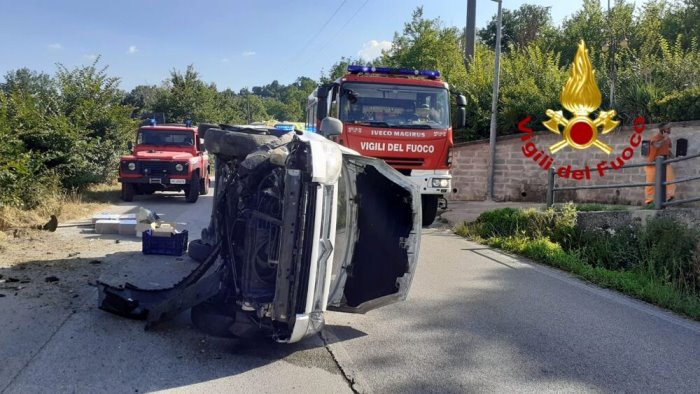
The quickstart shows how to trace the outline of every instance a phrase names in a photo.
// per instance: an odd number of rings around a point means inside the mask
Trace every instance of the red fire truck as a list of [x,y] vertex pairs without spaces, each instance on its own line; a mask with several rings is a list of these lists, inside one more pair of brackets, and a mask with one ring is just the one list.
[[[309,96],[306,114],[306,129],[312,131],[320,130],[320,122],[327,116],[339,118],[343,123],[342,134],[325,136],[366,156],[381,158],[420,187],[422,202],[422,219],[424,227],[431,224],[436,217],[439,199],[451,190],[451,152],[453,145],[452,126],[450,114],[450,93],[448,84],[441,80],[439,71],[350,65],[346,75],[333,83],[321,85]],[[466,100],[463,95],[455,94],[459,114],[458,127],[464,126]]]

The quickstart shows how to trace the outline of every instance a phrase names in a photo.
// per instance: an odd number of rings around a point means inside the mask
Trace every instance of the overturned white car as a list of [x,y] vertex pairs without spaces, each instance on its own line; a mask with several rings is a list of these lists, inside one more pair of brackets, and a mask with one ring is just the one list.
[[[278,342],[296,342],[323,329],[325,310],[360,313],[405,299],[416,269],[421,229],[420,195],[418,190],[400,174],[381,160],[361,156],[316,134],[255,127],[218,125],[205,131],[205,143],[208,151],[216,156],[215,195],[210,226],[202,232],[202,239],[189,243],[189,254],[201,264],[172,288],[146,289],[127,284],[119,285],[98,282],[100,308],[126,317],[145,319],[151,324],[172,317],[191,307],[194,325],[212,334],[223,336],[242,336],[262,328]],[[329,135],[341,128],[339,120],[326,118],[322,126]]]

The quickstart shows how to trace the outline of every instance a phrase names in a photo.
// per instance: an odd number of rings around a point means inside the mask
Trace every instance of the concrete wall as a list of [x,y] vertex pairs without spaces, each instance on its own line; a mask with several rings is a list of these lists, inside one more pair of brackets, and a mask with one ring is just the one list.
[[[497,201],[545,202],[548,174],[531,158],[525,157],[522,150],[525,143],[520,138],[523,133],[518,135],[502,137],[497,140],[495,168],[495,193]],[[644,169],[640,168],[606,171],[603,177],[599,176],[595,166],[602,161],[614,161],[630,143],[630,138],[634,131],[631,126],[619,128],[606,135],[599,136],[599,140],[612,146],[614,151],[609,155],[594,146],[580,151],[567,147],[550,156],[554,159],[552,168],[571,165],[572,169],[590,167],[591,180],[577,180],[555,177],[555,183],[560,186],[645,183]],[[489,156],[489,140],[483,140],[459,144],[455,147],[453,159],[453,192],[447,197],[453,200],[484,200],[487,196],[487,183]],[[558,192],[555,196],[555,203],[564,201],[614,203],[638,205],[642,203],[644,193],[642,188],[617,188],[613,189],[583,190]],[[672,123],[672,137],[675,151],[677,138],[688,139],[688,155],[700,152],[700,121]],[[700,157],[672,164],[677,178],[681,178],[700,175]],[[550,146],[562,140],[562,136],[545,131],[536,133],[530,140],[540,149],[547,153]],[[700,196],[700,179],[677,185],[676,199],[681,199]],[[641,147],[637,147],[627,164],[645,162],[641,154]],[[645,140],[652,136],[658,125],[646,125],[642,135]]]

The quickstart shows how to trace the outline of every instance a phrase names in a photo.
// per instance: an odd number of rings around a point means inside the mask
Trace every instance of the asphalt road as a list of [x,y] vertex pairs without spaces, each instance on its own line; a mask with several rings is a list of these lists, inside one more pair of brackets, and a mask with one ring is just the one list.
[[[37,392],[137,392],[166,390],[187,392],[420,392],[698,392],[700,385],[700,325],[612,292],[592,287],[557,271],[516,259],[454,236],[447,229],[433,228],[423,231],[418,271],[407,301],[361,315],[328,313],[325,334],[294,345],[280,345],[261,340],[241,341],[211,338],[192,328],[186,314],[151,331],[143,331],[143,323],[116,317],[96,309],[96,289],[87,286],[80,294],[81,305],[72,310],[52,312],[28,299],[11,305],[4,312],[12,318],[0,321],[0,356],[5,355],[7,361],[0,363],[0,391],[10,393]],[[125,212],[138,204],[164,214],[165,219],[183,223],[193,238],[208,221],[212,196],[203,197],[194,206],[178,198],[163,198],[155,195],[118,208]],[[66,227],[61,236],[86,236]]]

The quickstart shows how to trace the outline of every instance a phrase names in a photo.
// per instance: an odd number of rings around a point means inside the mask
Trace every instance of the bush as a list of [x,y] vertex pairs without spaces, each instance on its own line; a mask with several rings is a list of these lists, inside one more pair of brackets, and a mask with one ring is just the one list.
[[700,119],[700,86],[674,92],[652,103],[650,110],[655,118],[664,121],[680,121]]
[[639,244],[639,235],[637,231],[632,229],[627,229],[618,231],[611,230],[605,231],[591,231],[581,232],[579,237],[571,248],[577,248],[573,251],[583,260],[594,267],[600,267],[612,270],[623,270],[638,267],[641,260]]
[[660,218],[649,221],[640,235],[639,246],[643,267],[649,274],[660,278],[668,283],[672,283],[680,289],[695,293],[700,292],[700,263],[694,253],[700,239],[700,235],[697,230],[688,228],[669,218]]
[[484,212],[479,216],[475,222],[462,225],[457,231],[462,235],[487,239],[493,237],[507,237],[523,235],[530,238],[547,237],[564,245],[569,245],[576,227],[576,212],[574,204],[567,204],[559,210],[549,209],[543,212],[532,209],[523,210],[512,208],[505,208]]

